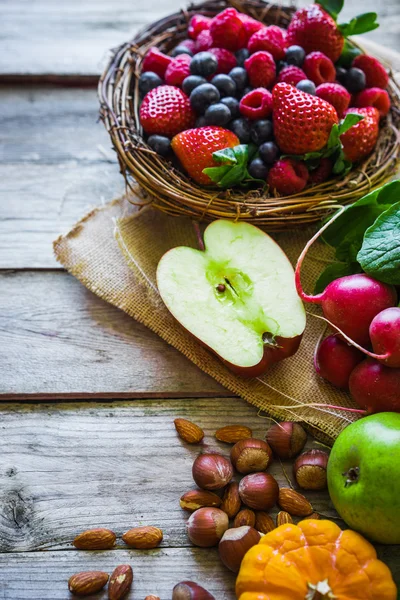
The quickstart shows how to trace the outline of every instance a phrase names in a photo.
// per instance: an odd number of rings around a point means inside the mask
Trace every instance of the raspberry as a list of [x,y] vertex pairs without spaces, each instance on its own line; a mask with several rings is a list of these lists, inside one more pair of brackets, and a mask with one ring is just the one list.
[[376,108],[379,112],[380,116],[383,117],[387,115],[390,109],[391,103],[389,95],[386,90],[384,90],[378,87],[372,87],[364,90],[357,94],[354,99],[354,106],[359,107],[363,107],[372,106]]
[[308,170],[303,162],[294,160],[289,158],[284,158],[277,161],[272,167],[269,172],[268,179],[268,183],[271,189],[283,195],[291,195],[302,191],[306,186],[308,178]]
[[322,52],[316,51],[307,55],[303,64],[303,68],[308,78],[317,85],[327,82],[334,82],[336,77],[336,71],[333,62],[325,55]]
[[260,51],[251,55],[244,63],[245,68],[247,72],[251,86],[255,88],[260,87],[268,88],[274,83],[276,76],[276,69],[275,62],[272,55],[268,52]]
[[156,134],[171,137],[184,130],[188,129],[194,125],[196,116],[191,106],[189,98],[178,88],[173,86],[163,85],[151,90],[144,98],[140,108],[140,122],[145,132],[149,135]]
[[272,111],[272,94],[267,90],[263,88],[257,88],[246,94],[240,101],[240,110],[241,114],[251,120],[261,119],[270,115]]
[[191,39],[185,39],[180,42],[179,42],[178,46],[184,47],[194,54],[196,50],[195,41]]
[[172,57],[166,55],[160,51],[159,51],[157,47],[151,47],[147,52],[144,58],[142,66],[142,72],[150,71],[154,72],[163,79],[167,68],[172,61]]
[[239,17],[243,24],[246,34],[245,45],[249,41],[250,37],[257,31],[264,27],[263,23],[255,19],[249,15],[243,13],[239,13]]
[[190,66],[191,58],[188,54],[183,54],[173,59],[173,61],[169,65],[165,73],[165,82],[169,85],[174,86],[181,87],[184,79],[190,75]]
[[340,119],[344,114],[344,113],[349,106],[351,98],[351,96],[347,90],[341,85],[337,83],[323,83],[316,88],[316,95],[324,100],[328,102],[335,108],[337,113]]
[[205,16],[201,14],[196,14],[192,16],[189,22],[188,29],[188,34],[191,39],[196,40],[201,32],[210,28],[211,18]]
[[294,66],[289,65],[289,66],[283,68],[280,72],[278,78],[277,82],[284,82],[294,86],[301,81],[306,80],[307,76],[301,68]]
[[210,48],[209,51],[212,54],[217,58],[218,64],[216,74],[221,74],[219,73],[227,74],[235,67],[237,66],[237,60],[234,54],[228,50],[221,48]]
[[251,54],[258,51],[265,51],[270,52],[275,60],[280,60],[284,59],[286,45],[282,30],[282,29],[273,25],[271,26],[260,29],[252,35],[248,43],[248,48]]
[[203,30],[198,36],[195,43],[195,51],[196,53],[209,50],[212,46],[213,42],[210,31],[208,30]]
[[246,40],[246,31],[237,11],[233,8],[227,8],[212,19],[210,26],[210,30],[214,46],[224,48],[233,51],[235,51],[245,46]]
[[366,87],[378,87],[384,89],[387,87],[389,79],[387,71],[381,63],[374,57],[362,54],[353,59],[352,67],[356,67],[364,72],[366,77]]
[[332,172],[333,165],[332,161],[328,158],[322,158],[318,167],[310,172],[309,177],[310,182],[316,185],[325,182],[330,176]]

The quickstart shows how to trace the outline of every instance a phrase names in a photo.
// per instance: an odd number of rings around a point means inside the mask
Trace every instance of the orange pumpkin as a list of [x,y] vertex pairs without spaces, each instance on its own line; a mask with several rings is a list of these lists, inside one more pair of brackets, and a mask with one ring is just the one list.
[[302,521],[297,525],[285,524],[270,532],[261,539],[259,543],[250,549],[243,559],[236,583],[236,594],[239,600],[396,600],[397,592],[390,571],[386,565],[378,559],[374,547],[360,535],[350,530],[343,531],[332,521],[310,519]]

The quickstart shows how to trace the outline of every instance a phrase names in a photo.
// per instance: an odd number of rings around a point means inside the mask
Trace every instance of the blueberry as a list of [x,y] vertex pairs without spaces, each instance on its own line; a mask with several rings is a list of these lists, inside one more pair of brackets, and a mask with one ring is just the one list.
[[192,59],[190,63],[190,70],[192,74],[207,77],[212,75],[216,72],[218,65],[217,59],[214,55],[209,52],[198,52]]
[[156,73],[149,71],[142,73],[139,79],[139,91],[142,97],[148,93],[151,90],[163,84],[163,81]]
[[250,141],[250,133],[251,129],[248,120],[244,118],[238,118],[231,122],[230,127],[231,131],[236,134],[242,144],[248,144]]
[[248,57],[249,59],[250,54],[249,50],[245,48],[242,48],[235,53],[236,58],[239,66],[243,66],[245,61]]
[[219,91],[221,96],[231,96],[236,94],[236,84],[231,77],[225,74],[217,74],[212,78],[211,82]]
[[288,47],[285,54],[285,59],[288,65],[294,65],[299,67],[303,64],[306,54],[304,49],[300,46],[296,45],[291,45],[293,46]]
[[195,123],[195,127],[198,128],[203,127],[207,125],[207,123],[206,119],[204,115],[198,117]]
[[219,102],[220,98],[220,94],[218,90],[215,86],[210,83],[205,83],[200,85],[193,90],[190,95],[190,101],[192,106],[194,110],[200,114],[204,114],[207,108],[212,104]]
[[253,88],[249,86],[245,88],[244,89],[244,90],[240,92],[239,97],[241,98],[248,94],[248,93],[252,91]]
[[194,89],[200,85],[204,83],[207,83],[206,79],[200,76],[196,75],[190,75],[184,79],[182,84],[182,88],[185,94],[189,96],[193,90]]
[[214,125],[224,127],[231,119],[231,113],[229,109],[225,104],[221,103],[216,103],[208,107],[204,115],[207,125]]
[[170,139],[166,137],[159,135],[150,135],[147,141],[148,145],[158,154],[162,156],[168,155],[170,148]]
[[255,144],[259,145],[262,143],[272,139],[273,137],[273,129],[272,122],[266,119],[261,119],[254,122],[251,127],[251,139]]
[[232,119],[235,119],[240,116],[239,102],[236,98],[228,96],[222,99],[221,102],[226,105],[229,109],[230,110]]
[[314,83],[310,80],[306,79],[300,81],[296,84],[296,88],[301,91],[312,95],[315,95],[316,91],[316,87]]
[[254,158],[250,163],[248,167],[248,171],[250,175],[254,178],[259,179],[266,180],[268,173],[268,168],[260,158]]
[[346,81],[347,71],[345,68],[339,66],[337,67],[336,68],[336,77],[337,81],[343,85],[344,85]]
[[269,141],[262,144],[259,148],[259,154],[264,163],[268,165],[272,165],[277,159],[279,155],[279,148],[273,141]]
[[366,78],[364,72],[357,68],[352,67],[347,71],[344,84],[347,89],[350,93],[356,93],[362,91],[366,86]]
[[173,57],[175,57],[179,55],[186,54],[190,56],[193,56],[193,54],[190,49],[184,46],[180,46],[178,45],[172,50],[171,55]]
[[242,67],[237,66],[239,67],[235,67],[230,71],[229,76],[235,83],[238,91],[242,90],[247,86],[248,82],[248,78],[247,71]]
[[288,66],[288,64],[287,62],[282,60],[278,60],[277,62],[276,60],[276,71],[278,75],[282,69]]

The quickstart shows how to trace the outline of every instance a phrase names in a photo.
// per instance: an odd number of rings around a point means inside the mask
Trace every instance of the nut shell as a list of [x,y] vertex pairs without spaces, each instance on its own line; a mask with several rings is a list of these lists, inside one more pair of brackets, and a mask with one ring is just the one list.
[[282,459],[288,459],[292,458],[301,452],[307,440],[307,434],[304,429],[299,423],[287,422],[284,422],[275,424],[267,431],[266,439],[275,454]]
[[231,482],[226,488],[223,495],[222,502],[220,506],[221,510],[227,514],[229,518],[234,518],[240,510],[241,506],[241,500],[239,494],[239,484],[236,482]]
[[93,529],[87,530],[76,536],[72,544],[78,549],[83,550],[98,550],[109,549],[114,546],[116,539],[116,534],[111,530],[103,528]]
[[70,592],[78,596],[87,596],[99,592],[106,584],[109,578],[107,573],[99,571],[87,571],[74,574],[69,578],[68,587]]
[[161,543],[163,536],[161,529],[153,526],[139,526],[131,529],[121,536],[123,540],[128,546],[138,549],[151,549],[157,547]]
[[304,496],[296,491],[289,488],[280,488],[279,493],[279,497],[278,502],[280,507],[291,515],[304,517],[310,515],[313,511],[312,505],[310,503]]
[[221,489],[227,485],[231,480],[233,476],[233,467],[230,461],[219,453],[205,453],[199,455],[195,460],[193,464],[192,471],[193,478],[196,484],[201,488],[208,490],[216,490]]
[[231,450],[230,458],[235,469],[240,473],[245,474],[262,471],[266,470],[272,459],[272,450],[267,442],[253,438],[247,438],[236,443]]
[[239,494],[244,504],[250,508],[257,510],[268,510],[274,506],[278,500],[279,488],[277,481],[275,480],[273,476],[267,473],[252,473],[244,477],[239,484]]
[[242,560],[248,550],[259,542],[261,538],[261,534],[254,528],[247,526],[242,526],[242,527],[227,529],[219,544],[219,555],[223,563],[227,568],[236,573],[239,571]]
[[230,425],[221,428],[216,431],[215,436],[217,440],[227,443],[235,444],[236,443],[243,439],[250,438],[252,437],[252,430],[246,426],[238,425]]
[[216,546],[229,526],[229,520],[228,515],[218,508],[214,508],[204,507],[192,513],[187,523],[187,529],[189,538],[194,545],[201,547],[209,547]]
[[132,585],[133,579],[133,573],[132,569],[130,565],[118,565],[114,570],[110,578],[108,589],[108,596],[109,600],[121,600],[126,596],[130,589]]
[[318,449],[312,449],[300,455],[296,460],[293,467],[294,476],[298,484],[302,489],[311,490],[321,490],[327,488],[327,468],[329,457],[327,453]]
[[194,582],[188,581],[184,581],[175,585],[173,589],[172,596],[172,600],[215,600],[214,596],[202,587]]

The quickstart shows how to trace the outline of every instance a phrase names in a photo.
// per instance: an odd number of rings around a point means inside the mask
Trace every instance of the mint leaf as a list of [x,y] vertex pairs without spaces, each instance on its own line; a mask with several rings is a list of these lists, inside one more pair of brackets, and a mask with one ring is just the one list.
[[343,36],[347,37],[351,35],[355,35],[365,33],[373,30],[379,27],[379,23],[376,22],[377,17],[377,13],[373,12],[365,13],[355,17],[347,23],[340,24],[338,27]]
[[330,283],[336,279],[343,276],[350,275],[361,272],[359,265],[355,262],[351,263],[336,262],[327,266],[321,274],[316,282],[314,290],[314,294],[318,294],[322,292],[327,286]]
[[318,0],[318,4],[322,6],[326,12],[327,12],[336,20],[343,7],[344,3],[344,0]]
[[379,216],[373,224],[369,227],[365,233],[361,249],[358,253],[357,258],[361,266],[366,273],[379,280],[391,284],[400,285],[400,202],[397,202]]
[[213,153],[213,159],[218,163],[222,163],[235,164],[237,163],[237,159],[235,155],[234,150],[231,148],[224,148],[226,149],[219,150]]
[[364,119],[364,116],[360,115],[356,113],[347,113],[344,120],[340,123],[338,128],[339,132],[339,136],[347,132],[351,127],[355,125],[360,121]]
[[222,166],[220,167],[213,167],[205,168],[202,172],[208,176],[215,183],[219,183],[224,176],[230,171],[232,167],[230,166]]

